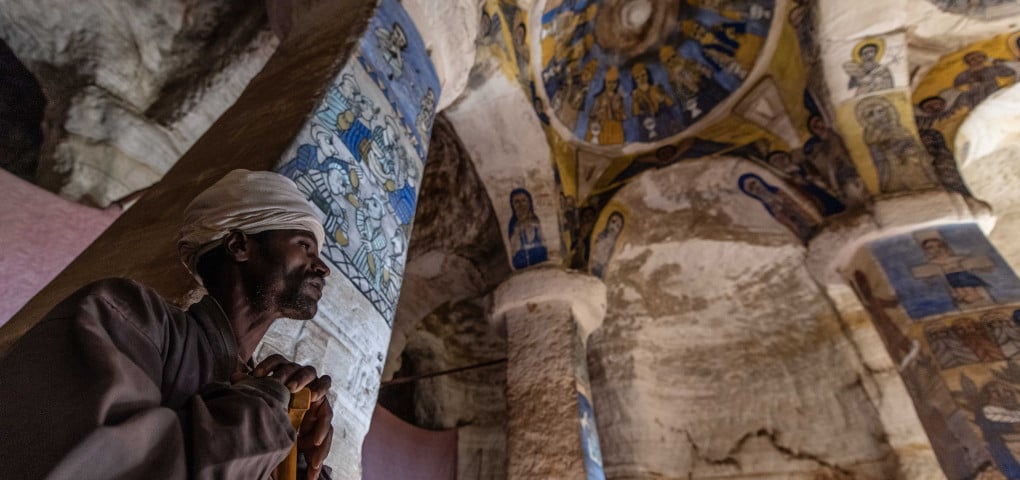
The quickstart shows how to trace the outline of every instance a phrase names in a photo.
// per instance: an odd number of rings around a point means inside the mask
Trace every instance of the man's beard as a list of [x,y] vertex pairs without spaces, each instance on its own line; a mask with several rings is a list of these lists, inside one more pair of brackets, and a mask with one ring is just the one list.
[[324,279],[319,275],[312,273],[306,275],[299,272],[284,277],[283,290],[277,293],[274,297],[267,286],[263,284],[257,285],[252,300],[256,309],[260,311],[266,311],[274,307],[288,318],[302,320],[309,320],[316,314],[318,301],[303,291],[310,281],[318,278],[324,287]]

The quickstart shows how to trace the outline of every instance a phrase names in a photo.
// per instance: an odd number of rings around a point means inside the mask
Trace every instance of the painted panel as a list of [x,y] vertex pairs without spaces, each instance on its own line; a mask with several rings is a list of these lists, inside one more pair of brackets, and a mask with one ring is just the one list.
[[371,303],[387,322],[391,323],[401,284],[409,236],[439,89],[438,81],[422,41],[406,13],[395,0],[383,0],[354,59],[345,66],[308,123],[298,136],[278,170],[292,179],[322,213],[327,234],[322,255],[332,264],[334,272],[344,275]]
[[904,91],[893,91],[858,98],[840,105],[837,112],[838,122],[861,177],[870,192],[874,194],[933,188],[938,184],[929,159],[917,135],[908,93]]
[[[713,109],[741,85],[757,59],[769,30],[775,7],[774,0],[754,0],[746,2],[648,2],[646,12],[620,0],[584,0],[579,1],[550,2],[542,16],[542,85],[558,119],[579,138],[592,143],[609,145],[660,139],[680,132]],[[628,21],[640,23],[642,27],[631,32]]]
[[965,224],[920,231],[877,241],[870,244],[870,250],[880,264],[906,313],[915,320],[949,312],[965,311],[1020,301],[1020,281],[975,224]]
[[826,75],[836,80],[831,85],[833,101],[838,104],[850,99],[897,88],[904,88],[908,85],[906,57],[906,34],[899,34],[866,38],[832,43],[826,46],[825,65]]

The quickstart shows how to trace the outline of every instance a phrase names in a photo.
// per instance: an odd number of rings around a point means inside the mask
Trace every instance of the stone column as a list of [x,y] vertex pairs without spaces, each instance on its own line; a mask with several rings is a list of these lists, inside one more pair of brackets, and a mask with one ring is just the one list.
[[91,280],[114,276],[129,277],[151,286],[167,298],[185,303],[194,282],[177,259],[175,238],[184,207],[200,192],[232,169],[275,170],[291,178],[321,212],[327,235],[321,254],[332,270],[316,318],[308,322],[278,321],[256,353],[257,359],[278,351],[300,363],[312,364],[333,378],[334,437],[331,454],[326,463],[334,468],[333,479],[360,479],[360,450],[372,416],[400,289],[412,220],[440,88],[437,75],[413,21],[397,0],[363,1],[330,0],[303,2],[287,17],[290,27],[275,54],[237,100],[161,180],[0,331],[0,354],[59,300]]
[[508,478],[512,480],[542,478],[603,480],[602,460],[591,397],[586,358],[588,335],[603,322],[606,305],[606,286],[597,278],[556,268],[538,268],[517,273],[496,290],[492,318],[498,322],[505,322],[508,354],[507,378],[508,426]]
[[828,258],[829,267],[815,271],[823,277],[837,273],[857,292],[905,385],[945,475],[951,480],[970,478],[1020,478],[1020,280],[983,234],[992,221],[981,203],[954,193],[930,192],[877,201],[871,213],[830,228],[811,244],[812,261]]

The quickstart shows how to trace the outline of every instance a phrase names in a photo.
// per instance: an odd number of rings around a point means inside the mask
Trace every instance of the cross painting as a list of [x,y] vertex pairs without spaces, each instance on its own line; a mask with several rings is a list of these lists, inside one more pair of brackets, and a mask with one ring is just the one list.
[[870,245],[871,251],[880,264],[893,287],[901,304],[913,320],[949,312],[964,312],[991,306],[1020,301],[1020,280],[975,224],[962,224],[922,230],[874,242]]

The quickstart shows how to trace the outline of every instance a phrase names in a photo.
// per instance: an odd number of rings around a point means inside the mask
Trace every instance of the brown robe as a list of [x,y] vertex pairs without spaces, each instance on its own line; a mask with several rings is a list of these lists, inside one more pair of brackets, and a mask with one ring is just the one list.
[[0,477],[23,479],[265,479],[287,454],[296,436],[285,412],[290,393],[280,382],[267,378],[249,378],[231,385],[228,379],[237,366],[237,345],[224,313],[214,299],[207,297],[186,311],[173,306],[151,290],[129,279],[105,279],[86,286],[57,305],[41,322],[23,336],[0,362]]

